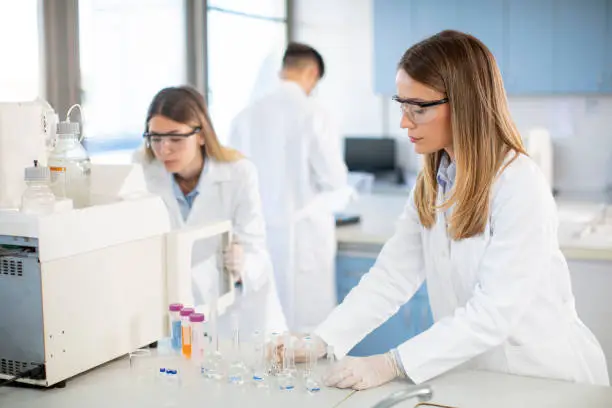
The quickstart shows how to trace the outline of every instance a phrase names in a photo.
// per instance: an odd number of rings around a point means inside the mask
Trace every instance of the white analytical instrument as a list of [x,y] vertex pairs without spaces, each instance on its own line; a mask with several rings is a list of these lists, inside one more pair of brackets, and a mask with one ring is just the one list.
[[[167,307],[170,303],[191,301],[191,254],[194,241],[201,239],[217,239],[220,247],[231,240],[231,222],[225,221],[186,230],[172,231],[167,210],[161,198],[147,192],[142,168],[138,165],[93,165],[91,169],[90,204],[82,209],[62,205],[60,199],[54,211],[47,214],[29,214],[18,211],[20,196],[25,188],[23,181],[24,168],[32,165],[32,160],[45,164],[46,140],[49,136],[41,122],[48,114],[48,105],[38,103],[0,105],[0,150],[3,156],[7,146],[12,146],[14,156],[10,163],[0,162],[0,199],[0,382],[37,368],[18,381],[46,387],[52,386],[139,348],[154,343],[168,335]],[[217,290],[208,305],[195,305],[210,315],[222,314],[234,301],[235,293],[231,278],[223,272],[221,248],[211,269]],[[28,149],[27,141],[37,143]],[[17,136],[23,137],[26,142],[19,141]]]

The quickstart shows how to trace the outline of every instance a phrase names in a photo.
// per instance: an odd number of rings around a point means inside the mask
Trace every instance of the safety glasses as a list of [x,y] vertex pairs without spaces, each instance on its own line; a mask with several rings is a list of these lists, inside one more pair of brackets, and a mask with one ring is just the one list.
[[441,105],[449,102],[449,98],[445,98],[433,101],[423,101],[411,99],[403,99],[396,95],[392,97],[392,100],[400,104],[400,108],[403,114],[414,124],[424,124],[434,120],[437,116],[437,107]]
[[143,133],[143,137],[151,148],[156,149],[161,148],[164,142],[168,143],[171,148],[176,149],[183,148],[186,144],[188,138],[199,133],[202,129],[199,127],[194,127],[191,132],[187,133],[155,133],[147,131]]

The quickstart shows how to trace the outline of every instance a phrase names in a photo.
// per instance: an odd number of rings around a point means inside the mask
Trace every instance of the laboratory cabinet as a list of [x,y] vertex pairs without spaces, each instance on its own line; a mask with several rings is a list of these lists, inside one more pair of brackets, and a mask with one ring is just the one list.
[[[433,323],[428,299],[426,282],[419,289],[412,299],[407,303],[394,315],[386,322],[367,336],[348,353],[352,356],[365,356],[384,353],[413,337],[430,327]],[[336,259],[337,291],[338,301],[341,302],[358,283],[363,275],[368,272],[375,262],[377,254],[365,252],[344,252],[340,251]]]
[[379,0],[374,0],[374,52],[375,92],[385,95],[395,94],[394,80],[397,63],[406,49],[421,40],[444,29],[454,29],[471,33],[480,39],[491,49],[501,70],[507,93],[511,95],[600,94],[612,94],[612,0]]

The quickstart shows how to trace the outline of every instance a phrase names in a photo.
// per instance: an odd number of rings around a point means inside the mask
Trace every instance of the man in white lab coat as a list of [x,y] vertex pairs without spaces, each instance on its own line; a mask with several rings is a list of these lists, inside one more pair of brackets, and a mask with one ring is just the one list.
[[291,329],[309,331],[324,319],[336,305],[335,274],[334,260],[336,249],[334,212],[347,197],[347,169],[342,156],[341,137],[322,108],[308,97],[324,74],[324,63],[320,54],[310,46],[291,42],[283,55],[280,85],[276,89],[251,104],[234,119],[231,129],[229,143],[251,159],[259,173],[264,215],[268,230],[268,243],[274,266],[280,299]]

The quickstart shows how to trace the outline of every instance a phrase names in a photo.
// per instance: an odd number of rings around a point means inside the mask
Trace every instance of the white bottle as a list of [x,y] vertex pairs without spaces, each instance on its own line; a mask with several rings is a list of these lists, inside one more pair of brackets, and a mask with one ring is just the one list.
[[57,128],[56,143],[48,158],[48,163],[51,173],[52,189],[57,197],[64,197],[72,199],[75,208],[82,208],[88,206],[90,201],[90,185],[91,161],[87,152],[81,143],[79,122],[72,122],[67,121],[58,123]]
[[40,167],[35,159],[33,167],[29,167],[25,169],[25,180],[27,187],[22,196],[21,211],[28,214],[49,214],[53,212],[55,204],[55,197],[49,185],[50,181],[50,171],[48,167]]

